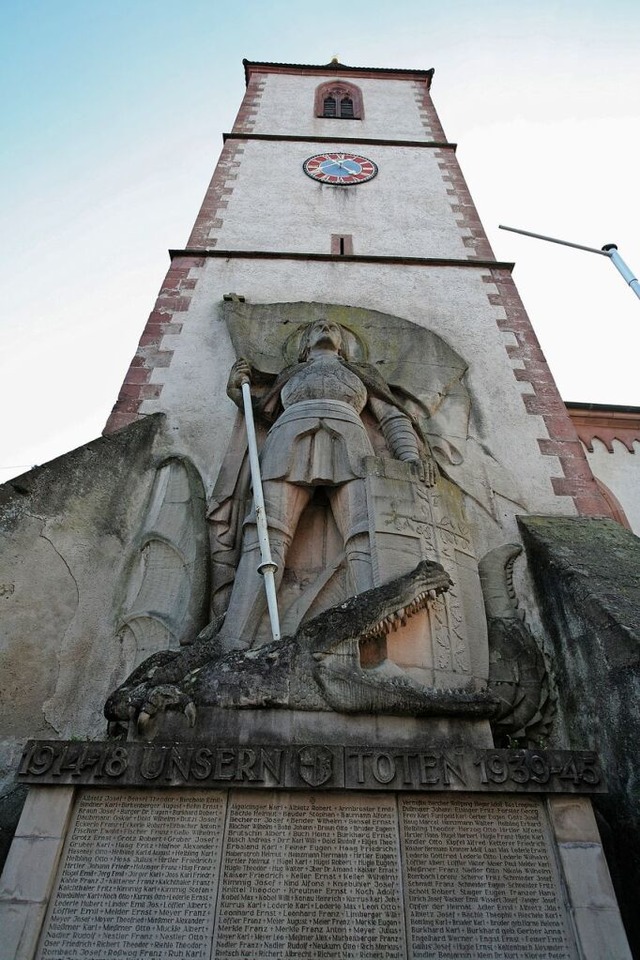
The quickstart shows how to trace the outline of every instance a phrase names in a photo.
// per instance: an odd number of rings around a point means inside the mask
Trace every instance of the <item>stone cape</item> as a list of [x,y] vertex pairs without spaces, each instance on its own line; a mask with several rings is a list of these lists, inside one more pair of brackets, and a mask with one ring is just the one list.
[[[430,444],[441,471],[493,516],[495,511],[489,491],[493,489],[514,502],[524,506],[523,493],[517,489],[511,472],[493,456],[487,456],[486,441],[478,435],[472,412],[472,398],[466,378],[469,364],[443,337],[402,317],[352,305],[315,302],[246,303],[235,299],[226,300],[221,306],[222,317],[228,329],[236,355],[245,357],[270,385],[263,401],[267,420],[271,420],[277,407],[279,390],[296,365],[300,325],[324,316],[345,326],[349,330],[353,369],[366,381],[369,388],[382,399],[401,405],[410,415]],[[211,510],[215,510],[233,491],[235,467],[224,465],[214,488]],[[242,431],[233,431],[240,445],[235,457],[246,447]]]

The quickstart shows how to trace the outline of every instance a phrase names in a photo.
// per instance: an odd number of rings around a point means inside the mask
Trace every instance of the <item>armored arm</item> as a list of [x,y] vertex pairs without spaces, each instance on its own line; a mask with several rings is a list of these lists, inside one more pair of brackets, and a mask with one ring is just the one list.
[[391,451],[396,459],[403,461],[419,461],[420,457],[417,436],[409,419],[406,414],[394,407],[379,400],[372,400],[371,405],[379,421],[382,433]]
[[409,417],[400,409],[379,399],[370,399],[370,406],[379,422],[382,433],[394,457],[401,461],[416,462],[422,464],[424,471],[424,481],[429,486],[435,485],[436,479],[436,465],[427,446],[426,453],[421,452],[417,435]]

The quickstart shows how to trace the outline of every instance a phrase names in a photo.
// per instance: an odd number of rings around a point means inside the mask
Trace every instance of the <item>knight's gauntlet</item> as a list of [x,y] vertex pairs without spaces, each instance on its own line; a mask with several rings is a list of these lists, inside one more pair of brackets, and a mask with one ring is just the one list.
[[388,407],[380,418],[380,426],[384,437],[392,453],[396,459],[403,461],[420,461],[420,454],[416,434],[408,417],[396,408]]

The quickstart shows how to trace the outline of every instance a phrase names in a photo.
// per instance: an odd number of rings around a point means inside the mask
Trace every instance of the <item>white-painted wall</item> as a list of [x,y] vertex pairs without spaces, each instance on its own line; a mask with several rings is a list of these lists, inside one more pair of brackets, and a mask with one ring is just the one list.
[[302,76],[283,74],[265,74],[266,82],[253,132],[263,134],[335,136],[337,126],[340,131],[339,136],[385,139],[404,139],[411,140],[428,139],[420,115],[420,106],[416,99],[417,88],[413,81],[384,78],[369,79],[347,76],[343,78],[359,87],[363,94],[364,120],[351,120],[316,118],[314,114],[314,100],[316,88],[333,78],[326,76]]
[[[331,253],[331,234],[352,234],[355,254],[468,259],[469,252],[462,240],[470,231],[460,229],[451,208],[452,198],[447,194],[435,149],[345,144],[338,141],[331,145],[317,142],[255,141],[247,140],[227,207],[222,216],[222,226],[210,232],[220,248],[319,253]],[[303,172],[303,162],[311,156],[333,150],[362,154],[379,165],[378,175],[371,181],[349,186],[333,186],[316,182]]]
[[634,451],[630,452],[624,444],[616,439],[612,441],[613,452],[609,452],[606,446],[596,437],[593,441],[593,452],[587,452],[587,458],[595,476],[609,488],[621,505],[633,532],[640,536],[640,442],[633,443]]

